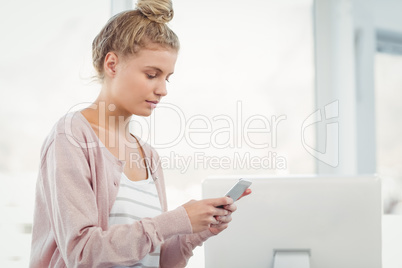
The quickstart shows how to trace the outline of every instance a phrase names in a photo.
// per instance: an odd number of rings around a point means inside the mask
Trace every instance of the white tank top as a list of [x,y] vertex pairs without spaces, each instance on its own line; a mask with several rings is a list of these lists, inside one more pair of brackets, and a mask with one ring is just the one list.
[[[161,205],[153,178],[147,165],[148,177],[146,180],[136,181],[130,181],[123,171],[121,178],[119,190],[114,204],[109,215],[109,226],[116,224],[130,224],[143,218],[148,217],[154,217],[162,213]],[[146,255],[144,258],[134,265],[129,267],[152,267],[159,268],[160,251],[160,247],[157,247],[155,251]],[[124,266],[115,266],[115,268],[120,268]]]

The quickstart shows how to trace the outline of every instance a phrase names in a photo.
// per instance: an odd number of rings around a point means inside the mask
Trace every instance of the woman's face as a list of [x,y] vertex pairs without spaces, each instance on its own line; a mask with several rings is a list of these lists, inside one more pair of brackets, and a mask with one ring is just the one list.
[[171,74],[173,74],[177,56],[177,51],[171,49],[167,49],[159,46],[155,46],[149,49],[144,48],[134,55],[124,57],[123,59],[119,58],[115,67],[115,71],[114,75],[110,80],[110,85],[112,97],[118,109],[125,110],[129,115],[133,114],[141,116],[147,116],[151,115],[152,111],[163,96],[167,94],[166,84]]

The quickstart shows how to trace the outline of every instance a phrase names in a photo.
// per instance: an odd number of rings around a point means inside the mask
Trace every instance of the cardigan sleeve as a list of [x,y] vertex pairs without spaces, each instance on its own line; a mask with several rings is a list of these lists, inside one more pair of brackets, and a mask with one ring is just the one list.
[[216,236],[208,230],[202,232],[194,234],[184,235],[177,235],[170,238],[162,245],[161,255],[161,259],[160,263],[162,268],[181,268],[186,266],[190,257],[193,256],[193,251],[197,246],[201,246],[203,242],[207,240],[210,236]]
[[165,241],[174,236],[179,235],[192,234],[191,225],[185,209],[181,206],[173,211],[165,212],[153,218],[145,218],[132,224],[114,225],[107,230],[103,230],[98,224],[98,210],[94,186],[91,175],[88,158],[88,152],[82,148],[71,143],[64,133],[58,133],[42,158],[38,183],[40,191],[36,194],[43,198],[43,208],[38,209],[45,212],[45,217],[50,223],[51,230],[42,230],[43,233],[53,233],[57,249],[68,267],[107,267],[115,265],[122,265],[127,266],[132,265]]

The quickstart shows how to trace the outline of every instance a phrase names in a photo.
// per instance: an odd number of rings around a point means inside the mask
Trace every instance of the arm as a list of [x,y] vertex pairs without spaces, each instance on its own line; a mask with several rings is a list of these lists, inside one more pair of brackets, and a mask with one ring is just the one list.
[[[223,207],[228,211],[228,215],[219,216],[215,216],[215,217],[219,224],[210,224],[209,228],[201,232],[195,234],[185,235],[181,235],[175,236],[166,241],[162,246],[161,257],[161,268],[168,267],[177,268],[186,266],[189,258],[193,255],[192,251],[194,250],[196,246],[200,246],[209,238],[213,236],[217,235],[228,227],[228,225],[232,219],[231,214],[236,211],[237,207],[234,203],[229,204]],[[251,190],[247,189],[242,195],[239,199],[250,194],[251,194]]]
[[217,207],[223,205],[227,208],[234,208],[233,200],[227,197],[220,197],[222,198],[206,199],[198,201],[192,200],[182,206],[185,208],[190,220],[194,234],[186,235],[179,235],[171,238],[163,244],[161,254],[161,259],[160,261],[161,267],[172,267],[174,268],[185,267],[189,259],[193,254],[192,252],[196,246],[201,246],[204,241],[227,228],[227,225],[231,219],[230,215],[232,211]]
[[103,230],[99,225],[99,210],[97,203],[95,183],[92,179],[86,151],[70,143],[64,134],[57,134],[54,141],[49,147],[42,161],[40,187],[45,203],[45,211],[50,223],[59,252],[68,267],[90,267],[133,264],[166,240],[177,234],[188,234],[192,232],[191,226],[185,209],[180,207],[172,211],[166,212],[154,218],[146,218],[132,224],[111,226],[108,230]]

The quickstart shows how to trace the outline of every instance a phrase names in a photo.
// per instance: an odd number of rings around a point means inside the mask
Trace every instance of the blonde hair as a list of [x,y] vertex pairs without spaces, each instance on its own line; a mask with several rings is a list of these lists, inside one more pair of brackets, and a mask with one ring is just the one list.
[[137,53],[141,48],[145,48],[150,45],[155,44],[178,51],[180,47],[179,41],[177,35],[168,27],[166,23],[172,20],[174,14],[171,0],[138,0],[136,9],[132,10],[124,11],[110,18],[109,20],[93,41],[92,46],[92,53],[93,65],[97,73],[97,77],[101,82],[104,77],[103,65],[107,53],[112,51],[122,56],[131,55]]

